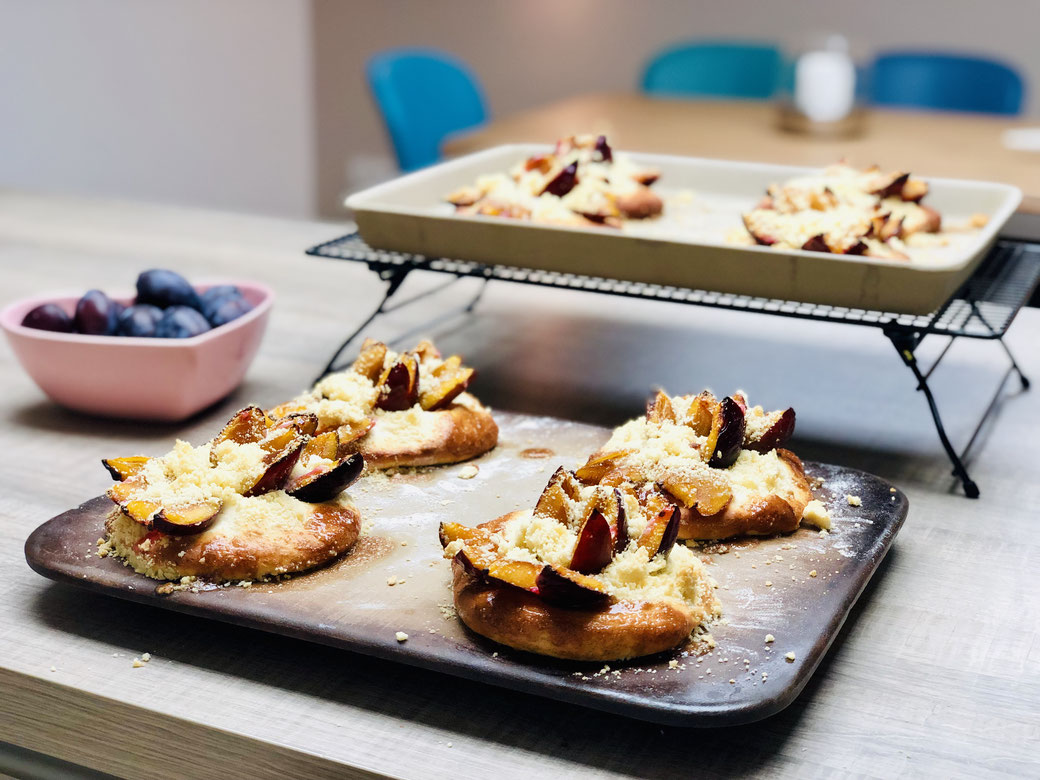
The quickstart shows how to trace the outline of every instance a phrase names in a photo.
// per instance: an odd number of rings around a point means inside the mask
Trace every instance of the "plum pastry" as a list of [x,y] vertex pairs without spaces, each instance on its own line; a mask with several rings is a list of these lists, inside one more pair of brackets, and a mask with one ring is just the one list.
[[941,215],[934,209],[921,203],[930,190],[927,183],[904,172],[883,172],[876,166],[862,170],[840,163],[828,167],[818,174],[795,177],[783,183],[770,185],[764,198],[755,208],[742,215],[746,231],[757,244],[779,248],[907,260],[905,240],[913,235],[923,233],[937,233],[942,225]]
[[506,217],[551,224],[585,227],[599,225],[619,227],[625,219],[644,219],[659,215],[663,209],[662,199],[649,188],[660,176],[656,170],[640,168],[625,154],[613,151],[604,136],[580,135],[560,139],[551,153],[535,155],[516,164],[508,174],[494,174],[480,177],[474,185],[463,187],[447,197],[448,201],[455,205],[458,214]]
[[708,391],[695,395],[670,396],[660,390],[648,405],[646,415],[617,427],[608,442],[574,473],[584,484],[612,486],[631,485],[642,503],[666,501],[676,506],[680,514],[678,533],[680,539],[723,539],[741,535],[765,535],[795,531],[813,495],[799,458],[782,447],[794,432],[795,410],[766,412],[759,406],[751,407],[742,392],[719,400]]
[[673,649],[720,613],[713,582],[699,558],[684,545],[676,545],[680,516],[678,506],[656,494],[639,499],[631,484],[587,486],[562,467],[554,474],[533,511],[516,511],[473,528],[454,523],[442,523],[439,533],[445,557],[452,560],[454,604],[460,619],[472,630],[496,642],[525,651],[564,659],[605,661],[638,657]]
[[267,412],[278,420],[297,414],[314,414],[318,420],[317,432],[337,431],[342,452],[361,452],[370,468],[438,465],[465,461],[495,448],[499,431],[488,409],[466,391],[476,371],[464,365],[457,354],[444,359],[431,342],[423,340],[412,351],[396,353],[382,343],[367,338],[357,359],[348,369],[323,377],[312,389]]
[[116,481],[106,493],[116,506],[106,520],[107,539],[101,542],[105,553],[122,558],[139,573],[164,581],[196,576],[214,582],[252,580],[310,569],[328,562],[353,547],[360,533],[360,513],[344,490],[360,476],[364,465],[360,453],[341,455],[337,430],[317,434],[318,418],[312,414],[299,414],[275,421],[254,405],[237,413],[214,439],[198,447],[179,440],[171,451],[160,457],[124,457],[102,461]]

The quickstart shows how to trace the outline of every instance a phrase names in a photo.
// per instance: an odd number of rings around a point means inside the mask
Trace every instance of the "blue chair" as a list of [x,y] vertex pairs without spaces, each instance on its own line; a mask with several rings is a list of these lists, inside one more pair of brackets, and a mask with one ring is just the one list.
[[646,66],[642,79],[642,89],[648,93],[660,95],[703,96],[761,99],[768,99],[774,94],[781,68],[781,54],[775,46],[755,43],[694,42],[679,45],[659,53]]
[[441,158],[440,145],[446,135],[482,124],[487,116],[484,99],[476,79],[463,63],[441,52],[424,49],[398,49],[384,52],[372,57],[365,67],[370,88],[380,109],[401,169],[409,171],[434,163]]
[[874,63],[871,76],[873,102],[878,105],[928,108],[932,109],[1014,115],[1020,113],[1023,99],[1023,80],[1015,70],[999,62],[987,59],[955,55],[899,51],[879,55]]

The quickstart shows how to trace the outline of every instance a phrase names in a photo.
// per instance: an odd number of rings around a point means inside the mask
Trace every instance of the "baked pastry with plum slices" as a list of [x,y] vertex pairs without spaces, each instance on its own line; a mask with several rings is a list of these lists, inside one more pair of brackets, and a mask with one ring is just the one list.
[[447,200],[456,206],[456,213],[469,216],[494,216],[534,221],[539,223],[581,227],[597,226],[620,227],[625,220],[641,220],[661,215],[664,201],[649,187],[660,177],[658,171],[637,166],[626,154],[613,151],[605,136],[577,135],[559,139],[551,153],[535,155],[519,162],[507,173],[498,173],[480,177],[475,184],[464,187],[448,195]]
[[116,506],[106,520],[107,539],[102,540],[99,551],[122,558],[137,572],[162,581],[194,577],[217,583],[257,579],[311,569],[326,563],[353,547],[360,533],[360,514],[344,490],[360,476],[364,465],[360,453],[341,455],[337,431],[317,432],[318,420],[313,414],[299,414],[275,421],[254,405],[237,413],[214,439],[198,447],[179,440],[171,451],[160,457],[124,457],[102,461],[116,481],[107,492]]
[[571,473],[561,468],[553,475],[533,511],[516,511],[473,528],[454,523],[441,523],[440,538],[446,557],[452,560],[454,606],[460,619],[472,630],[496,642],[524,651],[565,659],[605,661],[634,658],[669,650],[681,644],[720,613],[714,584],[700,559],[684,545],[676,545],[680,516],[678,506],[657,496],[641,503],[630,485],[584,485]]
[[348,369],[325,376],[310,390],[268,411],[274,419],[286,419],[295,414],[314,414],[318,420],[317,432],[337,431],[342,454],[360,451],[369,467],[376,469],[449,464],[469,460],[496,447],[499,432],[489,410],[466,390],[477,372],[464,364],[457,354],[444,359],[432,343],[425,339],[409,352],[394,352],[383,343],[367,338],[356,360]]
[[929,192],[929,184],[902,171],[884,172],[875,166],[860,171],[843,162],[829,167],[817,174],[801,176],[768,186],[766,195],[756,208],[743,214],[744,227],[755,243],[771,247],[904,260],[909,260],[906,242],[912,236],[927,233],[938,233],[943,225],[940,213],[921,201]]
[[679,539],[723,539],[744,535],[768,535],[795,531],[813,496],[800,459],[783,447],[795,428],[795,410],[766,412],[759,406],[750,406],[745,396],[739,392],[720,400],[707,390],[698,395],[670,396],[660,390],[648,404],[646,415],[617,427],[608,442],[574,473],[584,484],[612,486],[632,485],[640,502],[655,504],[663,499],[675,505],[680,512]]

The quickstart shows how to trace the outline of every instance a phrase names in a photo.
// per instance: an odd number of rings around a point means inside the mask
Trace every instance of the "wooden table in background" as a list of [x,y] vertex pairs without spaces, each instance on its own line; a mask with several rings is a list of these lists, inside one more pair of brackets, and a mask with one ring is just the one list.
[[1001,141],[1003,130],[1032,122],[966,114],[881,110],[869,111],[865,131],[859,137],[835,139],[785,132],[777,128],[778,110],[772,103],[660,99],[628,94],[580,96],[492,121],[486,128],[452,138],[443,146],[447,156],[457,156],[504,143],[537,142],[549,143],[562,136],[586,132],[606,133],[616,148],[647,152],[794,165],[823,166],[844,158],[861,165],[877,163],[884,167],[910,167],[913,172],[928,176],[996,181],[1016,185],[1024,192],[1020,213],[1040,216],[1040,153],[1008,150]]
[[[345,334],[374,306],[384,286],[361,265],[304,257],[301,249],[345,232],[345,226],[0,192],[0,303],[53,289],[126,288],[142,268],[166,265],[190,276],[246,276],[269,284],[278,292],[268,332],[244,385],[219,405],[180,425],[153,425],[88,418],[52,406],[20,369],[6,343],[0,352],[0,741],[120,776],[149,778],[370,777],[444,778],[725,777],[999,777],[1040,775],[1040,545],[1037,534],[1040,392],[1012,393],[977,447],[971,467],[983,496],[974,502],[959,495],[922,398],[886,339],[875,329],[494,283],[472,316],[441,325],[431,336],[481,370],[476,391],[494,407],[613,425],[636,414],[655,384],[680,392],[742,388],[769,409],[794,404],[799,414],[794,447],[803,457],[872,471],[903,488],[911,503],[906,525],[813,678],[790,708],[756,725],[703,731],[663,728],[307,643],[104,597],[39,577],[24,564],[22,543],[39,523],[102,492],[109,482],[98,461],[108,455],[164,452],[174,437],[203,442],[232,412],[250,402],[272,405],[305,387]],[[954,440],[965,440],[1004,368],[1002,351],[993,343],[957,343],[933,378]],[[1006,337],[1028,376],[1040,378],[1040,310],[1024,310]],[[445,310],[443,300],[429,299],[372,328],[372,336],[385,337]],[[412,290],[440,282],[440,276],[418,274],[406,284]],[[0,744],[0,773],[12,770],[11,751]],[[152,662],[133,669],[133,658],[150,651]],[[495,488],[475,478],[466,489]]]

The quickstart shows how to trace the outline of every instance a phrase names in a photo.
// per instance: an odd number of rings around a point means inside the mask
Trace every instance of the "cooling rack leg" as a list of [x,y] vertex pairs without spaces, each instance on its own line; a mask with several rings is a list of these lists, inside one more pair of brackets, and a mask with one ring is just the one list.
[[1013,370],[1018,374],[1022,388],[1025,390],[1029,389],[1031,385],[1029,378],[1025,376],[1010,350],[1001,336],[998,340],[1010,360]]
[[978,486],[970,477],[960,457],[953,447],[946,433],[939,410],[927,381],[927,377],[921,372],[913,352],[920,340],[913,336],[902,333],[886,332],[904,363],[913,373],[918,383],[917,389],[925,395],[940,440],[953,466],[953,474],[961,481],[965,494],[969,498],[978,498],[980,494]]
[[341,356],[347,348],[368,326],[376,317],[383,313],[388,302],[401,286],[408,274],[411,268],[406,266],[401,266],[379,272],[380,278],[389,283],[382,299],[377,307],[339,346],[320,374],[313,380],[316,382],[337,369],[336,365]]

